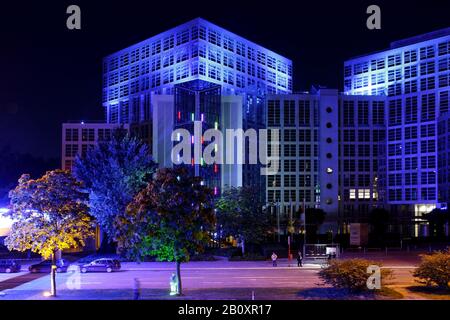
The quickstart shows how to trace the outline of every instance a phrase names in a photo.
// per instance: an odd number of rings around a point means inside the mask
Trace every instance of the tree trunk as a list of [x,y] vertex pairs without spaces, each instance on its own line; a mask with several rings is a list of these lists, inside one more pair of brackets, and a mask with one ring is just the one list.
[[181,273],[181,263],[178,259],[176,262],[177,282],[177,295],[182,295],[182,290]]
[[56,296],[56,268],[57,270],[56,261],[56,250],[54,250],[52,256],[51,275],[51,296]]

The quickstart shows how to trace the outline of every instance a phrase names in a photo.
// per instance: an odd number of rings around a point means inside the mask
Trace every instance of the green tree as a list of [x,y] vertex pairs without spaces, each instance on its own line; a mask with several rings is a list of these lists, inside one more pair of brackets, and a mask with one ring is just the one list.
[[445,235],[445,228],[446,224],[448,224],[450,220],[450,212],[447,208],[447,210],[443,210],[436,208],[430,212],[423,215],[423,218],[427,220],[429,224],[430,230],[430,235],[438,237],[444,237]]
[[217,227],[222,234],[226,236],[232,236],[240,239],[242,247],[242,253],[245,254],[245,243],[252,244],[259,244],[266,240],[269,234],[273,231],[273,227],[270,221],[270,217],[267,211],[262,209],[264,205],[260,199],[258,189],[247,186],[236,188],[232,187],[224,191],[222,195],[217,201],[216,205],[217,213]]
[[88,195],[82,191],[82,183],[76,180],[69,172],[60,170],[48,171],[48,173],[36,180],[32,180],[29,175],[22,175],[16,188],[10,191],[11,205],[12,209],[10,215],[15,221],[12,226],[11,231],[5,240],[8,249],[22,251],[30,250],[42,255],[46,259],[52,257],[51,282],[51,295],[56,296],[56,261],[55,254],[60,250],[84,246],[84,239],[94,236],[93,226],[91,218],[88,214]]
[[89,202],[90,208],[90,212],[97,222],[101,229],[106,235],[107,243],[113,240],[122,230],[114,228],[114,222],[119,216],[124,214],[127,206],[132,200],[134,196],[146,186],[155,170],[156,166],[151,157],[148,146],[137,139],[126,134],[122,129],[114,130],[111,140],[100,143],[96,146],[88,150],[85,158],[77,157],[74,164],[73,172],[76,177],[85,183],[86,188],[89,190],[90,198]]
[[182,295],[181,274],[181,262],[188,262],[191,254],[204,251],[204,247],[210,240],[210,234],[213,230],[215,223],[214,206],[214,197],[211,189],[201,184],[201,178],[191,176],[187,167],[182,166],[174,168],[164,168],[158,170],[153,180],[148,183],[147,187],[140,192],[128,206],[125,215],[116,220],[116,227],[124,230],[118,238],[118,249],[129,257],[139,260],[146,256],[155,256],[161,260],[175,261],[178,283],[177,294]]

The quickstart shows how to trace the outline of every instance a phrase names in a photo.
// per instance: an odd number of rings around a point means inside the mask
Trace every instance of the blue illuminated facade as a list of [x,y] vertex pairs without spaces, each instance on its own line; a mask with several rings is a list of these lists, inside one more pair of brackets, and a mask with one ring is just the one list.
[[280,94],[292,92],[292,61],[200,18],[193,20],[108,56],[103,60],[103,105],[106,111],[106,119],[108,123],[135,123],[151,121],[151,94],[174,94],[174,85],[195,80],[201,80],[220,85],[222,94],[235,95],[233,94],[252,95],[248,100],[248,106],[246,111],[249,121],[264,122],[261,118],[262,113],[252,109],[257,106],[256,100],[267,93]]
[[[106,122],[111,124],[120,123],[130,124],[130,131],[144,140],[152,147],[155,143],[152,131],[155,121],[152,101],[156,95],[175,95],[174,128],[179,127],[178,113],[193,115],[197,121],[201,115],[189,109],[190,96],[187,92],[200,92],[197,87],[199,83],[219,87],[219,99],[215,105],[220,105],[220,96],[242,95],[243,105],[241,129],[253,128],[257,129],[265,127],[265,117],[264,98],[266,94],[286,94],[292,92],[292,61],[200,18],[193,20],[117,52],[106,57],[103,62],[103,105],[105,109]],[[258,186],[264,189],[264,182],[257,165],[244,165],[242,169],[242,180],[244,184]],[[210,171],[220,177],[220,168],[201,168],[208,171],[206,182],[218,188],[220,184]],[[222,123],[220,111],[213,122]],[[212,111],[205,108],[203,115]]]
[[390,49],[372,54],[359,57],[344,62],[344,90],[347,95],[378,95],[386,97],[387,104],[386,117],[387,123],[386,156],[386,178],[384,182],[386,189],[386,202],[392,211],[409,220],[411,212],[417,223],[415,232],[417,236],[422,214],[436,207],[446,206],[446,203],[441,203],[438,179],[438,146],[438,118],[449,111],[450,77],[450,28],[391,43]]
[[[170,166],[172,162],[168,151],[173,145],[169,135],[174,129],[183,128],[193,131],[193,121],[202,121],[204,128],[233,129],[263,128],[280,129],[280,173],[266,178],[260,175],[260,165],[192,165],[194,171],[218,194],[227,186],[259,186],[267,204],[277,206],[284,217],[303,206],[322,208],[327,212],[326,231],[348,232],[350,223],[367,223],[370,211],[377,207],[384,207],[392,212],[393,220],[389,231],[416,236],[421,235],[421,226],[426,224],[421,215],[437,207],[445,208],[450,200],[450,123],[449,115],[450,75],[450,28],[395,42],[386,50],[350,59],[344,63],[344,93],[334,89],[314,88],[309,92],[294,94],[292,86],[293,67],[290,60],[198,17],[186,23],[105,57],[103,63],[103,103],[106,125],[126,124],[129,131],[147,142],[160,166]],[[72,142],[63,141],[63,151],[74,154],[73,148],[64,145]],[[65,168],[71,165],[70,158],[66,159]]]

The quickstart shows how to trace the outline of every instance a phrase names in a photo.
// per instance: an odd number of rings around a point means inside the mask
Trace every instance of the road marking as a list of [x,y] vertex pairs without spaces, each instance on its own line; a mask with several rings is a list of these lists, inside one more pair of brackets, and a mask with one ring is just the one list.
[[[207,267],[202,268],[200,267],[191,268],[187,267],[188,268],[182,268],[183,271],[187,271],[190,270],[194,271],[199,270],[199,271],[204,270],[312,270],[321,269],[321,265],[316,267],[304,267],[300,269],[301,268],[293,267],[219,267],[215,268]],[[153,268],[149,269],[143,268],[136,269],[132,268],[134,269],[122,269],[125,271],[172,271],[175,269],[169,268]]]

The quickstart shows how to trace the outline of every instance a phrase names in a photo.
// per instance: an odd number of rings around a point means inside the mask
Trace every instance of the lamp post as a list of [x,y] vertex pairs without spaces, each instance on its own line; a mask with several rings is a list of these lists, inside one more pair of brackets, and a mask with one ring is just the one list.
[[280,226],[280,207],[278,202],[276,202],[277,221],[277,228],[278,238],[278,242],[279,244],[281,240],[280,239],[280,235],[281,231]]
[[274,176],[274,179],[272,183],[272,187],[274,188],[273,193],[273,206],[275,206],[276,213],[277,217],[277,235],[278,243],[280,243],[280,218],[278,206],[278,202],[276,200],[276,179]]
[[305,259],[306,255],[306,205],[305,201],[306,195],[306,170],[308,166],[308,164],[305,159],[303,174],[303,198],[303,212],[304,216],[303,223],[304,232],[303,237],[303,256]]

